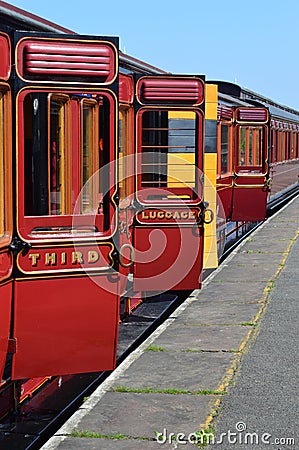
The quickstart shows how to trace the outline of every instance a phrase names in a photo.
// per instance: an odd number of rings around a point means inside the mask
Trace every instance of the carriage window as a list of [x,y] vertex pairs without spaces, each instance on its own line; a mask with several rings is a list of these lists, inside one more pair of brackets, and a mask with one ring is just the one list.
[[67,127],[67,106],[68,96],[51,95],[46,93],[33,93],[26,96],[24,102],[24,131],[25,171],[25,215],[60,215],[69,213],[70,205],[68,198],[70,178],[66,172],[66,168],[70,165],[67,161],[68,156]]
[[263,161],[262,160],[262,155],[264,135],[264,128],[260,126],[255,127],[253,126],[239,126],[238,145],[238,166],[261,166]]
[[[144,111],[142,115],[142,142],[141,146],[142,158],[141,168],[142,172],[141,179],[141,188],[163,188],[172,192],[167,198],[175,196],[191,199],[196,198],[197,181],[196,170],[197,161],[198,123],[198,117],[196,113],[192,111],[169,111],[162,110],[158,111]],[[159,198],[158,192],[152,196]]]
[[64,96],[59,97],[51,96],[49,105],[50,111],[50,122],[49,139],[50,139],[48,155],[49,161],[49,182],[50,188],[49,207],[48,214],[63,214],[70,213],[69,195],[67,195],[67,189],[69,185],[69,178],[67,175],[66,171],[69,166],[66,156],[67,135],[66,130],[67,125],[66,118],[66,108],[65,108],[68,98]]
[[229,156],[229,127],[226,125],[221,124],[221,174],[227,173],[229,170],[229,163],[230,165]]
[[97,172],[99,168],[99,161],[102,142],[99,137],[99,106],[96,100],[89,99],[91,100],[83,100],[81,105],[82,117],[82,134],[81,157],[81,188],[83,188],[83,193],[81,201],[81,213],[93,213],[97,211],[99,200],[99,174]]
[[130,154],[129,142],[130,136],[130,108],[121,107],[119,114],[119,157],[118,161],[119,171],[119,177],[120,199],[121,201],[127,198],[130,194],[130,176],[133,172],[132,162],[133,162],[129,156]]

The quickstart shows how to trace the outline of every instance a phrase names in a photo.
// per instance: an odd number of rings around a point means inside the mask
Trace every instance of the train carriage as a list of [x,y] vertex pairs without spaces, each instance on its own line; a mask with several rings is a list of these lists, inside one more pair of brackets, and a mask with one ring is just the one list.
[[[2,378],[7,350],[12,371],[4,374],[14,379],[111,369],[115,366],[119,309],[119,296],[118,281],[112,278],[115,273],[115,247],[111,237],[117,232],[116,209],[116,155],[118,100],[118,38],[101,38],[86,36],[49,34],[10,31],[9,35],[2,35],[2,60],[7,61],[1,93],[2,144],[2,185],[6,187],[2,191],[2,279],[1,376]],[[110,172],[101,178],[98,173],[104,164],[109,164]],[[13,182],[15,189],[11,187],[11,153],[13,157]],[[11,151],[10,135],[17,136]],[[9,78],[12,64],[16,70]],[[6,210],[10,213],[3,219]]]
[[208,81],[218,86],[218,130],[217,134],[218,164],[217,191],[224,207],[227,220],[238,221],[254,221],[263,220],[266,216],[266,210],[275,206],[282,198],[298,188],[299,162],[298,164],[299,152],[298,126],[299,112],[279,104],[256,93],[232,83],[220,81]]
[[237,222],[264,220],[267,208],[290,190],[298,190],[299,156],[299,113],[232,83],[206,81],[204,76],[173,75],[118,51],[118,38],[79,35],[0,1],[1,30],[0,38],[0,374],[2,381],[30,378],[29,384],[39,387],[41,377],[112,369],[115,363],[121,299],[125,299],[124,313],[128,313],[147,295],[172,290],[189,290],[200,287],[202,268],[214,268],[218,265],[219,233],[224,233],[226,221]]

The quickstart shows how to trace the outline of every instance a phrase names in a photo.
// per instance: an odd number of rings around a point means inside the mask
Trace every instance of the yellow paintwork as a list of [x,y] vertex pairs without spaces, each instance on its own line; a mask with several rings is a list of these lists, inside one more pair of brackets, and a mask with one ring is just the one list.
[[205,87],[206,91],[206,95],[205,114],[205,120],[217,120],[218,95],[217,85],[208,84],[207,83]]
[[216,183],[216,177],[217,157],[217,153],[208,153],[204,155],[204,170],[205,174],[204,179],[204,200],[209,203],[208,208],[212,210],[214,214],[214,220],[209,224],[204,224],[204,259],[203,268],[206,269],[210,268],[214,268],[218,266],[217,242],[216,229]]

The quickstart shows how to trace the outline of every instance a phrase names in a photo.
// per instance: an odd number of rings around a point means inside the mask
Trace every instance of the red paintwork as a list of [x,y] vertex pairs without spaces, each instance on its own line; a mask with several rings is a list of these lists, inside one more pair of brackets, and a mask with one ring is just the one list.
[[218,107],[218,118],[224,120],[232,120],[234,115],[234,110],[232,106],[225,105],[223,104],[219,104]]
[[50,380],[51,377],[41,377],[37,378],[33,378],[22,383],[20,396],[20,400],[21,402],[25,400],[27,398],[32,396],[36,390],[40,388],[43,385]]
[[271,189],[270,200],[275,196],[289,187],[298,184],[299,180],[299,161],[298,159],[292,160],[281,163],[271,164],[270,175],[273,179]]
[[193,78],[175,78],[175,76],[171,78],[162,77],[164,78],[145,77],[138,80],[137,87],[137,97],[140,103],[157,102],[160,104],[170,103],[200,105],[204,99],[204,84],[202,80]]
[[111,264],[110,253],[112,249],[111,245],[106,244],[100,245],[87,245],[83,246],[78,244],[78,246],[71,246],[67,247],[63,246],[55,247],[35,247],[25,254],[19,253],[17,259],[18,268],[24,273],[36,273],[43,272],[47,273],[68,271],[74,273],[80,271],[98,271],[101,269],[107,269]]
[[[0,287],[0,312],[1,310],[0,317],[0,382],[3,376],[3,372],[8,348],[8,341],[10,329],[11,315],[11,310],[12,288],[12,283],[11,281],[1,286]],[[0,417],[1,415],[1,409],[0,411]]]
[[226,220],[227,220],[231,217],[232,209],[233,182],[233,178],[230,174],[229,176],[225,176],[218,179],[217,180],[217,193],[221,202],[224,212]]
[[10,73],[11,64],[10,57],[10,44],[8,36],[6,34],[0,33],[0,62],[1,60],[0,69],[0,79],[5,81],[9,79]]
[[115,49],[110,45],[95,41],[84,42],[84,45],[78,41],[72,41],[68,42],[62,39],[55,39],[51,40],[26,38],[19,43],[17,50],[17,70],[21,77],[26,79],[32,76],[39,76],[41,80],[46,76],[53,76],[57,77],[61,80],[67,79],[73,79],[78,76],[87,77],[89,82],[106,83],[110,83],[115,78],[117,69],[115,59]]
[[266,123],[269,119],[269,113],[267,109],[265,108],[250,108],[246,107],[242,108],[242,107],[236,109],[236,118],[237,122],[243,122]]
[[[235,182],[238,186],[234,186],[233,194],[232,221],[257,221],[264,220],[266,216],[266,209],[268,193],[268,189],[264,184],[265,176],[262,174],[257,174],[256,176],[244,175],[236,178]],[[247,187],[251,185],[253,187]]]
[[7,250],[3,249],[5,250],[0,251],[0,281],[2,281],[6,279],[11,275],[12,271],[13,262],[11,252]]
[[111,283],[106,276],[95,276],[91,279],[87,276],[75,278],[52,278],[31,280],[15,281],[14,324],[13,336],[16,340],[16,352],[13,356],[12,379],[18,379],[70,373],[89,372],[114,369],[115,364],[117,337],[117,328],[119,313],[119,301],[114,292],[110,292]]
[[134,290],[149,291],[157,291],[195,289],[200,287],[200,276],[202,265],[203,233],[203,229],[194,224],[194,228],[188,227],[156,227],[152,228],[148,227],[136,227],[135,232],[135,240],[134,244],[135,250],[134,281]]
[[129,75],[120,74],[119,79],[119,99],[120,103],[125,103],[130,104],[133,102],[134,90],[133,78]]

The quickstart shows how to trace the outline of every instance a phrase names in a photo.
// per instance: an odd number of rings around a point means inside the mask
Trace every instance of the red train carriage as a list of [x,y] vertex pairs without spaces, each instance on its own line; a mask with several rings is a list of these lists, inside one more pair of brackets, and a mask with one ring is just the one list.
[[[7,63],[1,66],[1,168],[1,196],[0,203],[1,233],[1,329],[0,366],[2,379],[7,351],[10,355],[4,376],[16,379],[49,375],[96,371],[113,368],[115,364],[119,310],[119,287],[115,277],[116,253],[112,237],[117,232],[116,208],[116,153],[118,70],[117,39],[71,35],[15,33],[1,35],[0,45],[1,59]],[[13,155],[13,190],[11,180],[11,152]],[[12,64],[15,64],[15,74],[8,80]],[[11,151],[10,136],[17,136]],[[101,168],[108,163],[109,171],[101,172]],[[12,125],[9,112],[12,108],[14,120]]]
[[136,182],[135,207],[137,211],[133,239],[135,251],[134,269],[134,289],[138,291],[157,291],[199,288],[200,278],[203,262],[203,230],[202,223],[205,207],[203,201],[203,188],[201,179],[203,167],[203,129],[204,117],[202,107],[204,100],[204,81],[200,77],[166,76],[144,76],[136,78],[136,99],[135,103],[136,119]]
[[236,221],[250,221],[263,220],[266,215],[266,209],[292,190],[298,189],[299,164],[299,112],[292,109],[278,104],[271,100],[249,90],[228,82],[212,81],[218,86],[219,94],[218,123],[218,168],[217,191],[223,203],[227,218]]
[[222,82],[210,82],[217,84],[219,89],[218,102],[217,149],[218,156],[217,179],[217,191],[223,205],[227,221],[254,221],[263,220],[266,216],[266,210],[269,182],[268,152],[269,116],[267,107],[255,107],[244,100],[239,99],[240,94],[238,86]]
[[12,145],[11,96],[10,88],[8,81],[11,71],[11,60],[10,41],[7,34],[0,32],[0,59],[1,63],[0,68],[0,313],[0,381],[2,378],[7,354],[11,320],[11,303],[13,288],[12,276],[13,262],[12,254],[9,248],[12,237],[13,218],[12,209]]
[[299,114],[291,111],[288,112],[283,110],[278,111],[270,105],[271,121],[271,133],[270,137],[271,141],[270,150],[270,173],[272,180],[271,190],[269,198],[269,205],[273,204],[281,199],[282,195],[287,193],[291,190],[298,189],[299,179]]

